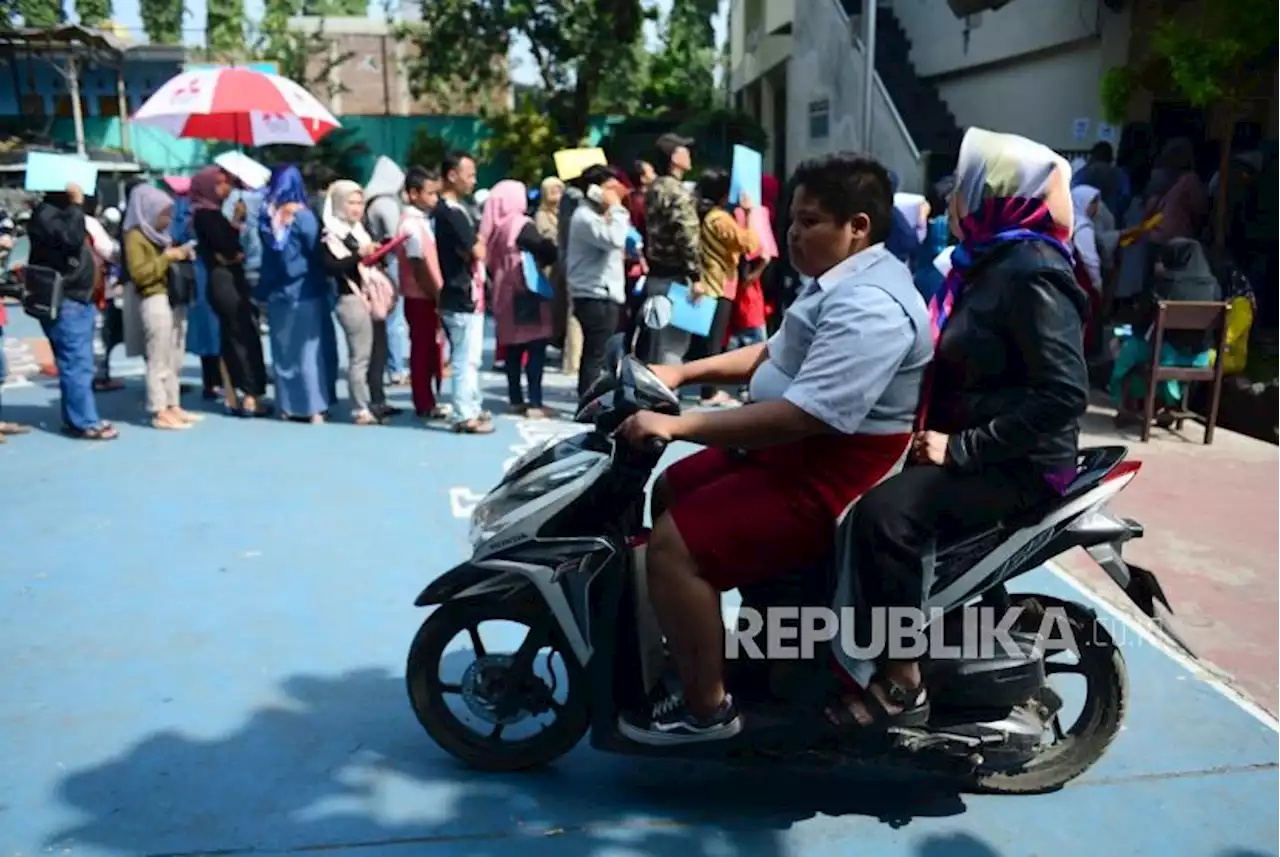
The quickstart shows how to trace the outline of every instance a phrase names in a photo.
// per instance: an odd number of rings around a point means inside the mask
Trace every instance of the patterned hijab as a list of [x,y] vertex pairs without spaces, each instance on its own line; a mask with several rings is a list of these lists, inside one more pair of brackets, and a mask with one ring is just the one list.
[[[958,160],[951,214],[953,227],[960,239],[950,256],[951,267],[944,283],[930,305],[935,339],[939,336],[964,285],[967,274],[983,257],[1007,244],[1026,240],[1047,243],[1077,269],[1077,262],[1070,244],[1074,220],[1070,183],[1071,170],[1066,160],[1045,146],[1022,137],[972,128],[964,136]],[[1077,280],[1081,280],[1081,272],[1076,270]]]

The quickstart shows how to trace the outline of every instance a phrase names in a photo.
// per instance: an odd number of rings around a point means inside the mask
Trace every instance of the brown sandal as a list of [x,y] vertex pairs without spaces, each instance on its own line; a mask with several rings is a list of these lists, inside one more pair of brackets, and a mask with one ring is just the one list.
[[[930,704],[927,692],[923,685],[908,687],[879,674],[855,697],[862,705],[870,719],[866,722],[861,721],[850,708],[850,695],[843,696],[837,705],[827,708],[825,713],[829,723],[842,730],[857,730],[869,732],[883,731],[896,727],[915,727],[927,725],[930,715]],[[900,710],[891,713],[880,698],[874,691],[874,687],[879,687],[886,701]]]
[[492,434],[495,430],[491,422],[478,419],[473,419],[457,423],[453,427],[454,433],[483,435]]

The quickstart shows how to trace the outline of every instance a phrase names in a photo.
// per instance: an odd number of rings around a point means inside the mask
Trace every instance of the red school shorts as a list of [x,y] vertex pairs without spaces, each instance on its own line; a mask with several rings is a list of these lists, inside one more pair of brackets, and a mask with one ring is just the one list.
[[846,506],[888,476],[907,450],[911,434],[821,437],[753,452],[740,459],[721,449],[707,448],[672,465],[664,475],[672,500],[668,512],[703,576],[719,592],[762,581],[823,560],[833,550],[835,522]]

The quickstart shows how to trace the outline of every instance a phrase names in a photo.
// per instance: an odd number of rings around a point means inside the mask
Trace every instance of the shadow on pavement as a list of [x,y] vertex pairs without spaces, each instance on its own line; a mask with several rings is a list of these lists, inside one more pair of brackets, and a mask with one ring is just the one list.
[[[610,757],[581,746],[551,769],[518,775],[487,775],[466,770],[436,747],[413,720],[401,678],[370,668],[335,677],[297,676],[284,681],[276,704],[256,710],[240,728],[209,741],[170,731],[153,734],[103,764],[68,774],[58,786],[59,801],[84,818],[47,839],[47,850],[92,846],[130,855],[250,854],[259,852],[332,851],[403,846],[395,853],[442,853],[487,857],[510,853],[584,857],[625,852],[660,857],[784,857],[794,851],[783,836],[792,825],[816,815],[862,816],[898,827],[917,817],[948,817],[965,811],[959,797],[916,782],[888,785],[883,781],[771,769],[745,770]],[[999,857],[995,851],[968,837],[931,838],[919,857]],[[848,846],[836,845],[840,854],[857,841],[858,822],[850,819]]]

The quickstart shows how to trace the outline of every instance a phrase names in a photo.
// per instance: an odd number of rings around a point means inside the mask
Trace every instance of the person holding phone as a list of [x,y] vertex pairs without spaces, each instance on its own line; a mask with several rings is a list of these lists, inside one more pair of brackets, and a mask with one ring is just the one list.
[[174,202],[165,192],[151,185],[140,184],[131,193],[123,226],[126,264],[131,285],[138,292],[142,325],[145,337],[146,379],[146,405],[154,428],[165,430],[188,429],[200,418],[182,409],[180,399],[180,378],[185,349],[187,302],[175,299],[169,290],[173,264],[194,260],[194,244],[174,244],[170,231]]
[[626,191],[608,167],[601,165],[588,168],[578,181],[584,189],[584,200],[573,212],[568,233],[565,270],[567,286],[575,317],[581,326],[583,340],[578,379],[578,395],[582,395],[595,380],[604,363],[606,341],[617,331],[622,307],[625,301],[625,268],[624,255],[627,236],[631,228],[630,216],[622,202]]
[[234,413],[247,416],[263,416],[270,412],[259,403],[266,390],[267,379],[259,329],[244,268],[245,255],[241,243],[243,221],[225,216],[222,207],[231,192],[231,177],[217,165],[204,168],[193,177],[189,192],[193,228],[197,241],[197,250],[208,272],[208,301],[219,318],[222,357],[227,368],[232,388],[226,392]]

